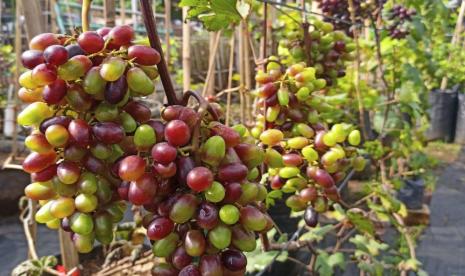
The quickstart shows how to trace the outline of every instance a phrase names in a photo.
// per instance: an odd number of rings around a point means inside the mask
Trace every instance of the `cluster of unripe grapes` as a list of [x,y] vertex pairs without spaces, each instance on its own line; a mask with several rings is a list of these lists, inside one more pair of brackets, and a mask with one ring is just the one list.
[[127,156],[117,162],[118,174],[123,181],[118,190],[120,197],[136,205],[142,205],[147,212],[143,218],[143,224],[147,230],[147,236],[152,242],[154,256],[164,258],[166,262],[156,263],[152,271],[153,275],[225,275],[229,274],[244,275],[247,262],[244,252],[253,251],[256,246],[256,233],[268,231],[273,225],[269,216],[262,209],[268,191],[264,185],[257,183],[261,174],[257,167],[263,162],[264,154],[263,150],[255,145],[255,141],[249,134],[247,129],[241,125],[231,128],[191,108],[173,104],[163,109],[156,133],[156,142],[151,145],[150,150]]
[[159,52],[147,46],[133,44],[134,32],[129,26],[119,26],[112,28],[103,28],[96,31],[87,31],[71,36],[46,33],[34,37],[29,44],[30,50],[25,51],[21,57],[22,64],[28,69],[20,77],[19,82],[22,87],[18,92],[20,100],[29,104],[18,116],[18,124],[32,128],[32,133],[25,139],[25,145],[31,152],[23,161],[23,170],[31,174],[32,183],[25,188],[25,195],[41,204],[34,218],[52,228],[60,228],[71,233],[77,251],[84,253],[92,250],[95,239],[103,244],[109,244],[113,239],[113,225],[122,219],[127,205],[116,192],[122,180],[111,171],[116,161],[130,153],[144,150],[155,142],[155,131],[150,122],[151,113],[149,108],[136,99],[141,96],[147,96],[154,92],[154,79],[158,76],[156,65],[160,60]]
[[395,39],[401,39],[406,37],[410,33],[406,26],[408,22],[412,21],[412,16],[416,15],[416,9],[409,9],[399,4],[398,4],[388,11],[388,19],[390,23],[387,27],[389,32],[389,36]]
[[328,85],[335,83],[336,79],[345,76],[345,62],[354,60],[354,56],[352,52],[355,50],[355,45],[350,37],[341,31],[334,31],[334,26],[330,23],[317,20],[313,20],[310,24],[308,41],[305,42],[304,31],[301,25],[297,24],[293,24],[293,30],[285,33],[284,35],[286,39],[280,41],[280,46],[289,49],[291,58],[285,62],[288,64],[294,64],[300,62],[306,62],[306,64],[314,68],[316,77],[325,80]]
[[305,220],[309,226],[315,226],[318,221],[317,214],[326,211],[328,201],[337,202],[340,198],[336,184],[344,179],[348,170],[352,168],[358,171],[365,168],[365,159],[357,154],[357,147],[361,141],[361,136],[359,131],[349,124],[332,124],[331,127],[320,120],[318,112],[313,108],[313,94],[325,87],[325,80],[316,78],[316,69],[312,67],[307,67],[302,63],[291,65],[285,72],[281,72],[279,64],[271,60],[267,66],[267,73],[258,73],[257,80],[261,85],[257,92],[259,112],[256,125],[251,131],[252,135],[259,139],[265,149],[265,163],[268,169],[269,182],[271,189],[280,189],[284,192],[293,194],[286,201],[286,205],[294,211],[301,211],[306,209]]
[[[334,24],[335,29],[345,31],[345,34],[352,35],[352,30],[351,30],[353,23],[351,17],[350,7],[348,1],[330,0],[318,0],[318,6],[326,17],[325,20]],[[353,0],[353,5],[355,17],[355,23],[358,24],[363,25],[365,19],[376,18],[379,14],[386,0]]]

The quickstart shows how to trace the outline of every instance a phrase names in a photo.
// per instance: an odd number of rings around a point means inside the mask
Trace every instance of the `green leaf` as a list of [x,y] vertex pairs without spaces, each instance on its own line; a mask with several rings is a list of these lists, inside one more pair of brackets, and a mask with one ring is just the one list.
[[320,273],[320,275],[326,276],[325,275],[331,276],[329,275],[334,275],[334,268],[337,266],[341,268],[343,271],[345,268],[345,259],[344,255],[340,252],[330,255],[327,252],[323,251],[319,251],[319,254],[316,261],[315,266],[316,270]]
[[347,213],[347,215],[352,224],[360,231],[364,233],[367,233],[373,236],[374,234],[374,226],[371,220],[370,220],[363,215],[363,214],[349,210]]
[[236,0],[211,0],[211,6],[213,11],[217,14],[231,17],[231,18],[236,20],[240,20],[240,15],[236,9]]
[[236,4],[236,9],[237,11],[241,16],[244,19],[249,15],[250,11],[250,4],[249,4],[242,0],[238,0]]
[[305,233],[299,237],[299,240],[314,241],[321,241],[327,233],[328,233],[332,230],[333,226],[334,225],[326,225],[322,227],[320,227],[318,226],[309,230],[309,231]]

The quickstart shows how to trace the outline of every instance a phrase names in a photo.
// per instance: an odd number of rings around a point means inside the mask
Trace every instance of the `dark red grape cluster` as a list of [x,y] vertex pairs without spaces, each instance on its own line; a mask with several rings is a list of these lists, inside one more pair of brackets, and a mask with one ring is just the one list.
[[289,67],[286,72],[281,72],[281,65],[272,59],[267,66],[267,73],[257,74],[257,80],[261,85],[257,92],[259,113],[256,125],[251,131],[252,135],[260,140],[265,148],[265,163],[268,168],[270,189],[278,189],[284,192],[293,194],[286,200],[286,205],[294,211],[301,211],[306,209],[305,220],[309,226],[315,226],[317,222],[317,213],[326,211],[328,201],[338,202],[340,198],[336,184],[344,179],[348,170],[352,168],[358,171],[365,167],[365,159],[358,155],[357,148],[361,141],[360,132],[351,125],[343,123],[335,123],[330,126],[322,122],[317,111],[313,108],[317,90],[323,89],[326,85],[325,80],[316,78],[316,69],[312,67],[307,67],[302,63],[295,64]]
[[[349,10],[350,6],[348,1],[332,0],[317,0],[318,6],[326,17],[325,16],[325,21],[330,22],[334,25],[335,29],[345,31],[347,35],[352,35],[352,31],[353,23],[351,18],[351,14]],[[376,18],[379,14],[386,0],[353,0],[353,4],[355,16],[356,24],[364,25],[364,19]]]
[[136,98],[154,93],[154,79],[158,76],[156,65],[160,60],[160,54],[149,46],[133,44],[134,32],[130,26],[118,26],[113,28],[104,28],[71,36],[46,33],[34,37],[30,42],[30,50],[25,51],[21,57],[22,64],[28,69],[20,77],[19,82],[22,87],[18,92],[20,100],[30,104],[18,115],[18,123],[32,128],[32,133],[25,139],[25,145],[31,152],[23,162],[23,169],[30,174],[33,182],[25,188],[26,195],[33,200],[39,200],[40,207],[35,216],[37,221],[55,229],[61,227],[72,234],[72,239],[78,251],[84,253],[92,250],[95,239],[103,244],[109,244],[113,239],[113,226],[123,218],[126,204],[117,193],[121,180],[110,172],[116,161],[126,155],[149,148],[155,143],[155,129],[150,124],[151,110]]
[[151,122],[156,131],[156,143],[146,150],[140,150],[124,157],[115,163],[118,175],[123,181],[118,190],[120,197],[136,205],[142,205],[148,212],[143,219],[143,224],[147,231],[147,237],[153,242],[153,255],[165,258],[166,263],[157,263],[153,269],[153,275],[222,275],[227,273],[244,274],[247,261],[243,252],[255,250],[256,244],[256,233],[265,232],[272,227],[271,218],[261,209],[267,194],[265,186],[256,182],[260,175],[258,167],[263,161],[264,153],[255,143],[254,139],[247,135],[247,130],[240,125],[234,128],[228,127],[213,119],[216,116],[205,116],[191,108],[179,105],[167,106],[162,112],[162,120]]
[[[311,27],[309,29],[308,40],[307,42],[301,25],[297,24],[290,24],[286,27],[289,31],[283,34],[286,39],[280,40],[280,47],[288,49],[290,57],[284,62],[287,64],[293,64],[303,62],[315,69],[315,74],[317,78],[325,80],[327,85],[330,86],[336,82],[337,78],[345,76],[346,62],[354,60],[354,56],[352,52],[355,50],[355,45],[349,37],[341,31],[334,31],[334,26],[330,23],[325,22],[318,20],[314,20],[310,22]],[[259,71],[258,78],[262,74],[264,73]]]
[[409,9],[399,4],[398,4],[388,11],[388,19],[390,23],[387,27],[390,37],[396,39],[401,39],[406,37],[410,33],[406,25],[412,21],[412,16],[416,15],[416,9]]

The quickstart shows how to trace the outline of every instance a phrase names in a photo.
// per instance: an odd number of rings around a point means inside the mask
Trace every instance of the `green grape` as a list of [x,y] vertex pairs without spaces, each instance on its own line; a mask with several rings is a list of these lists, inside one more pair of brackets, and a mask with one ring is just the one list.
[[94,95],[103,94],[105,90],[107,82],[101,77],[99,71],[100,71],[100,67],[94,67],[89,70],[84,78],[83,83],[83,87],[85,92],[89,94]]
[[216,181],[214,181],[210,187],[205,191],[204,190],[205,199],[209,201],[215,203],[219,202],[223,200],[225,196],[225,190],[222,184]]
[[25,126],[37,126],[44,120],[49,117],[53,116],[53,111],[46,103],[42,102],[34,102],[36,103],[32,103],[25,108],[18,116],[17,120],[20,125]]
[[348,141],[352,146],[356,146],[360,144],[361,140],[361,135],[359,130],[355,130],[351,131],[348,137]]
[[142,96],[146,96],[149,95],[154,92],[155,87],[153,82],[146,74],[143,70],[137,67],[134,67],[127,71],[127,80],[129,88],[133,91]]
[[231,225],[236,223],[239,219],[240,214],[239,210],[236,206],[229,204],[222,206],[220,210],[219,211],[219,216],[221,220],[222,221],[226,224]]
[[113,82],[117,80],[124,74],[127,63],[122,59],[118,57],[110,57],[103,62],[101,67],[100,70],[100,74],[103,79],[110,82]]
[[103,122],[110,122],[114,121],[118,118],[119,112],[117,106],[109,104],[110,103],[105,102],[101,102],[97,107],[95,110],[95,116],[98,121]]
[[138,126],[134,135],[134,144],[140,149],[147,149],[152,146],[156,142],[156,138],[154,129],[149,125],[145,124]]
[[122,126],[126,133],[131,133],[135,131],[137,127],[137,123],[131,115],[123,111],[119,115],[120,122]]

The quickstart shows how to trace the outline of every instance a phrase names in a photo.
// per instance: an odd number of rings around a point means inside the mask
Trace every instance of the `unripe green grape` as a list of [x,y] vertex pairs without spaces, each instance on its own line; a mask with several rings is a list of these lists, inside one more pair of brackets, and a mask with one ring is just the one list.
[[72,215],[70,219],[70,224],[72,231],[78,234],[84,235],[88,235],[89,234],[93,231],[94,225],[93,220],[91,216],[87,214],[77,212]]
[[279,152],[272,148],[267,148],[265,152],[265,159],[264,161],[269,167],[274,168],[279,168],[284,166],[283,158],[281,154]]
[[350,145],[355,146],[359,145],[361,141],[361,135],[359,130],[355,130],[351,131],[348,137],[348,141]]
[[277,93],[278,101],[281,106],[287,106],[289,103],[289,90],[288,92],[287,88],[280,88]]
[[305,137],[306,138],[313,138],[315,134],[314,130],[308,125],[303,123],[298,123],[296,127],[299,134]]
[[251,181],[257,179],[260,173],[258,167],[257,169],[256,167],[251,170],[250,169],[247,176],[247,180]]
[[222,184],[216,181],[215,180],[212,184],[204,193],[206,200],[215,203],[219,202],[223,200],[225,196],[225,190]]
[[296,176],[300,173],[300,169],[296,167],[284,167],[279,170],[279,176],[286,179],[291,178]]
[[134,67],[127,71],[127,79],[128,85],[131,90],[136,92],[138,95],[145,96],[149,95],[153,93],[155,88],[153,81],[147,76],[143,70],[137,67]]
[[275,106],[267,107],[266,116],[266,121],[269,122],[275,122],[280,112],[280,106],[278,105]]
[[140,125],[136,130],[135,134],[134,135],[134,144],[139,148],[144,149],[148,148],[154,144],[155,144],[156,140],[155,132],[153,128],[150,126],[146,124],[142,125]]
[[39,223],[46,223],[55,219],[55,217],[51,214],[50,209],[50,208],[53,203],[53,201],[49,201],[46,203],[38,209],[35,215],[35,220]]
[[60,219],[55,219],[51,220],[47,222],[46,221],[46,225],[48,228],[56,230],[60,228],[61,223]]
[[21,86],[30,89],[34,89],[38,87],[38,84],[35,82],[34,81],[32,77],[32,70],[29,70],[21,74],[18,81]]
[[34,102],[27,106],[18,116],[17,121],[20,125],[25,126],[31,126],[38,125],[44,120],[49,117],[53,116],[53,111],[46,103],[42,102]]
[[263,131],[263,127],[256,126],[251,129],[251,133],[252,137],[256,138],[257,139],[258,139]]
[[100,73],[101,77],[107,81],[112,82],[113,82],[119,79],[124,73],[126,66],[126,62],[122,59],[118,57],[111,57],[104,61],[100,69]]
[[317,79],[313,81],[313,84],[316,90],[320,90],[324,88],[325,86],[326,88],[326,80],[324,79]]
[[90,148],[92,155],[99,159],[104,160],[110,157],[112,153],[112,149],[111,145],[106,145],[102,143],[98,143],[96,144]]
[[360,156],[353,158],[352,161],[352,165],[355,171],[363,171],[365,169],[366,163],[366,159]]
[[119,112],[118,108],[114,105],[112,105],[106,102],[101,102],[97,107],[95,110],[95,116],[98,121],[103,122],[107,122],[114,121],[118,118]]
[[73,214],[75,210],[75,206],[74,201],[72,198],[65,197],[61,197],[54,200],[52,200],[52,204],[50,206],[50,212],[55,218],[60,219],[67,217]]
[[247,127],[246,127],[242,124],[238,124],[231,127],[242,137],[247,136],[249,131],[248,131]]
[[238,209],[236,206],[229,204],[222,206],[220,210],[219,211],[219,216],[221,220],[222,221],[226,224],[231,225],[236,223],[239,219],[240,214]]
[[230,229],[227,226],[220,224],[208,232],[208,239],[211,244],[218,249],[222,250],[223,249],[227,248],[230,244],[231,242],[231,238],[232,234]]
[[122,126],[126,133],[131,133],[135,131],[137,127],[137,123],[131,115],[123,111],[119,115],[120,121]]
[[294,138],[290,138],[287,142],[287,146],[292,149],[301,149],[308,145],[310,143],[308,139],[304,137],[292,137]]
[[83,83],[83,87],[85,92],[92,95],[101,94],[103,94],[105,90],[107,82],[101,77],[99,72],[100,68],[101,67],[94,67],[89,70],[84,78]]
[[166,258],[171,255],[172,251],[173,253],[176,248],[179,240],[179,235],[173,232],[169,234],[169,235],[162,239],[157,241],[153,244],[152,251],[154,255],[153,256]]
[[323,141],[326,146],[331,147],[336,145],[336,139],[335,134],[331,131],[330,131],[323,135]]
[[268,145],[274,145],[280,142],[284,138],[284,134],[279,130],[275,129],[270,129],[266,130],[260,134],[260,139],[263,144]]
[[87,171],[82,173],[79,180],[77,184],[78,188],[81,193],[90,194],[94,194],[97,190],[97,177],[93,174]]
[[303,148],[301,152],[305,159],[309,162],[313,162],[317,160],[318,160],[319,156],[317,151],[311,146],[307,146]]
[[259,191],[257,185],[254,183],[247,182],[243,184],[242,183],[241,189],[242,187],[242,193],[238,201],[239,204],[244,205],[251,202],[256,200],[257,196]]
[[296,94],[298,101],[303,102],[307,100],[310,96],[311,90],[306,86],[300,88],[299,89]]

